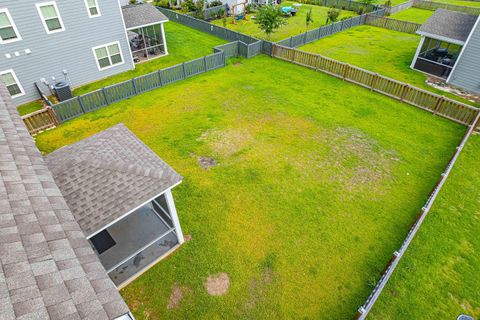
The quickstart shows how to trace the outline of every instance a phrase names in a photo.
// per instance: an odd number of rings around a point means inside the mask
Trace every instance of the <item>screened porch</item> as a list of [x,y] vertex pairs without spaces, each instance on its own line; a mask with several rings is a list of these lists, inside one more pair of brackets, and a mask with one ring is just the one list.
[[164,39],[163,34],[163,24],[158,24],[130,30],[127,31],[128,35],[130,47],[133,57],[135,63],[137,63],[156,58],[163,56],[167,53]]
[[172,211],[165,193],[155,199],[143,205],[128,215],[89,238],[90,243],[110,277],[117,287],[122,287],[140,275],[145,270],[178,246],[180,242],[171,211]]
[[450,43],[449,42],[427,37],[423,37],[420,45],[420,49],[415,61],[414,60],[413,68],[420,71],[442,78],[447,78],[452,70],[461,51],[462,47],[461,45]]

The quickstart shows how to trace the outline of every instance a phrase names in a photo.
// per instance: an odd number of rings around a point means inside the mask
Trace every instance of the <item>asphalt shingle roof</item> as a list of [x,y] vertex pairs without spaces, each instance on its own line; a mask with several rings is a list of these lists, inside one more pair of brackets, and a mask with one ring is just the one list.
[[422,34],[427,34],[455,40],[465,42],[474,26],[478,16],[460,12],[443,9],[437,9],[431,17],[418,29],[417,33]]
[[4,85],[0,83],[0,320],[25,319],[113,319],[126,314],[129,310],[96,255],[91,248],[55,182],[53,177],[16,109]]
[[127,29],[129,29],[141,26],[164,22],[168,21],[168,18],[150,3],[140,3],[142,4],[128,5],[122,7],[122,11],[125,23]]
[[93,234],[130,211],[155,197],[181,181],[182,177],[171,168],[140,140],[122,124],[115,126],[76,143],[62,148],[46,156],[47,163],[60,189],[75,217],[86,236]]

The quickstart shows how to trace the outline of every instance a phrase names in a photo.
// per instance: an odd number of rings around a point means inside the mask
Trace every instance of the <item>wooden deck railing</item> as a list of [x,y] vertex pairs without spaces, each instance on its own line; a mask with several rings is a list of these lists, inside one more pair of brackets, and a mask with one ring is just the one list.
[[[316,54],[298,50],[274,44],[272,56],[282,60],[284,60],[332,75],[336,77],[356,84],[414,106],[461,124],[468,126],[472,125],[480,109],[410,85],[355,66]],[[475,128],[479,131],[480,127]]]
[[59,123],[59,122],[55,113],[51,107],[47,107],[24,116],[22,118],[30,134],[33,135],[45,130],[56,127]]

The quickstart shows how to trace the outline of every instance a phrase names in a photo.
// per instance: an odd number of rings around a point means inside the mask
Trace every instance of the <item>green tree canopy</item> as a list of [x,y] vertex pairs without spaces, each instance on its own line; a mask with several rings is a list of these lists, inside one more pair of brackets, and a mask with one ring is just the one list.
[[280,7],[268,5],[263,6],[257,11],[255,23],[259,25],[259,28],[265,32],[268,39],[272,33],[286,23],[285,19],[282,17],[282,13]]

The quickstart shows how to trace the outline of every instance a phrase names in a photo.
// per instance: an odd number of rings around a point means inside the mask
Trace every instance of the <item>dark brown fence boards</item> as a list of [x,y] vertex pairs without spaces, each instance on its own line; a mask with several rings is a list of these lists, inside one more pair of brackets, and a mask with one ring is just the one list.
[[396,31],[408,33],[413,34],[420,28],[421,24],[400,20],[374,15],[368,14],[365,20],[365,24],[383,28]]
[[465,125],[471,125],[476,116],[480,111],[479,109],[445,97],[423,90],[384,76],[326,57],[282,46],[275,45],[273,49],[273,56],[277,58],[314,69],[362,86],[374,91],[420,108],[458,123]]

